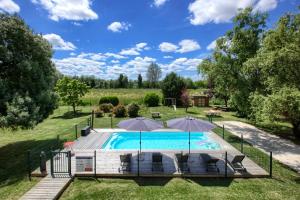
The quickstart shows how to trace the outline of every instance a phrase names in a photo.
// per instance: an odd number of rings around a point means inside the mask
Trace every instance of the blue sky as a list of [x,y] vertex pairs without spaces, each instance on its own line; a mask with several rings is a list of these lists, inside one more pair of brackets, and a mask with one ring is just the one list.
[[131,79],[135,79],[140,72],[144,77],[148,66],[152,62],[156,62],[162,68],[163,76],[173,71],[183,76],[196,80],[200,77],[197,72],[196,67],[203,59],[210,54],[214,46],[212,42],[227,32],[232,26],[231,20],[239,8],[244,8],[248,6],[253,6],[255,10],[269,12],[268,28],[272,28],[281,15],[288,11],[297,13],[298,0],[183,0],[73,0],[0,0],[0,12],[18,13],[34,31],[41,34],[53,45],[54,55],[53,61],[60,72],[69,75],[93,75],[105,79],[114,79],[121,73],[126,74]]

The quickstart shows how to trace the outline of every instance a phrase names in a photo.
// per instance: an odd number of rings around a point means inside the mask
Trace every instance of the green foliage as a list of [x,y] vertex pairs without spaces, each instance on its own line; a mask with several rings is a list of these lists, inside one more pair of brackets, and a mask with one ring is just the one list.
[[73,113],[76,114],[76,106],[77,106],[82,102],[80,98],[85,95],[88,91],[88,86],[85,84],[75,79],[67,78],[69,77],[65,77],[59,80],[58,80],[57,84],[55,88],[61,99],[64,103],[73,107]]
[[300,91],[296,88],[284,87],[277,91],[272,94],[273,95],[268,95],[265,99],[264,103],[263,104],[263,108],[261,112],[256,112],[256,115],[261,115],[268,119],[272,121],[277,120],[283,117],[293,125],[293,132],[296,137],[300,138]]
[[140,108],[138,104],[136,103],[131,103],[128,107],[128,109],[127,109],[129,117],[138,117],[138,115]]
[[57,72],[51,60],[52,54],[52,49],[49,43],[40,35],[33,32],[25,23],[22,19],[17,16],[12,16],[0,13],[0,99],[0,127],[14,126],[13,127],[19,126],[26,128],[33,126],[47,117],[57,106],[57,97],[53,91],[57,77]]
[[142,88],[143,86],[143,79],[140,73],[138,76],[138,78],[137,82],[138,88]]
[[117,80],[117,87],[120,88],[127,88],[128,86],[128,78],[125,74],[125,76],[122,74],[120,74],[118,79]]
[[219,97],[223,98],[226,106],[229,99],[230,101],[230,105],[235,108],[240,116],[247,116],[250,111],[250,106],[249,97],[251,93],[262,87],[259,81],[260,77],[258,73],[249,73],[243,64],[249,59],[255,57],[258,50],[259,50],[264,30],[266,18],[266,14],[258,13],[254,13],[251,8],[247,8],[238,13],[238,15],[233,19],[234,27],[226,33],[226,35],[218,39],[212,58],[206,60],[200,64],[199,71],[206,75],[208,79],[212,81],[214,91]]
[[147,79],[149,83],[149,87],[152,88],[154,88],[158,86],[157,84],[161,76],[161,72],[162,74],[160,67],[155,63],[151,63],[148,67],[146,77],[147,75]]
[[127,111],[125,106],[120,104],[118,106],[114,107],[113,112],[115,116],[115,117],[119,118],[120,117],[126,117],[127,115]]
[[100,103],[99,109],[103,111],[105,113],[110,113],[113,109],[114,106],[110,103],[102,103],[101,105]]
[[[161,85],[163,96],[163,98],[175,98],[178,105],[182,105],[181,101],[181,97],[183,89],[187,88],[186,87],[184,80],[175,73],[173,72],[169,74],[168,74],[162,82],[162,87]],[[166,101],[165,103],[167,103]]]
[[144,98],[144,104],[149,107],[154,107],[159,105],[159,101],[160,101],[159,95],[158,95],[155,93],[148,93]]
[[114,96],[108,96],[104,97],[101,97],[99,103],[100,104],[106,103],[110,103],[114,106],[117,106],[119,103],[119,101],[118,97]]
[[95,110],[94,109],[94,113],[96,118],[100,118],[104,116],[104,112],[99,108]]

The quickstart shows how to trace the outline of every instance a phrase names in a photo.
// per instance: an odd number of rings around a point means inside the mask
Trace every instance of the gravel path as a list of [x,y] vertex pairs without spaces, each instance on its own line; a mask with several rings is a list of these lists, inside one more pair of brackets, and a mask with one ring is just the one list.
[[224,125],[225,129],[229,131],[235,135],[241,137],[242,132],[245,140],[253,145],[258,148],[266,152],[273,151],[273,158],[277,159],[280,162],[294,169],[300,173],[300,146],[295,144],[289,140],[283,139],[275,135],[270,134],[259,129],[251,125],[242,122],[234,121],[219,121],[214,123],[220,126]]

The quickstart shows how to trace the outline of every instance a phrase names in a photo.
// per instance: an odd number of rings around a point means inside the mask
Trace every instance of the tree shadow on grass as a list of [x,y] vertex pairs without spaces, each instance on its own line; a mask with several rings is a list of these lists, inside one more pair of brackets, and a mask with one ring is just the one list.
[[75,114],[71,111],[69,111],[63,114],[63,115],[52,117],[52,119],[71,119],[78,118],[90,115],[92,114],[89,112],[78,112],[74,115]]
[[28,176],[28,166],[27,151],[30,150],[31,152],[31,166],[32,171],[39,167],[39,156],[41,151],[45,151],[48,160],[50,157],[50,150],[62,145],[63,140],[58,142],[54,137],[53,139],[39,140],[30,140],[17,142],[8,144],[4,146],[0,147],[0,186],[3,187],[8,186],[17,182],[21,181]]

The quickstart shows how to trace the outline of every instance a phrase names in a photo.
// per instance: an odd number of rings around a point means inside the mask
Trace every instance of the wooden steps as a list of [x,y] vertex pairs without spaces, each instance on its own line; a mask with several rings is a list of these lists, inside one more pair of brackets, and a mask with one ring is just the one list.
[[73,178],[69,177],[57,177],[53,178],[50,176],[48,176],[44,178],[20,198],[20,200],[38,200],[36,199],[43,200],[49,200],[58,199],[59,197],[62,193],[67,187]]

